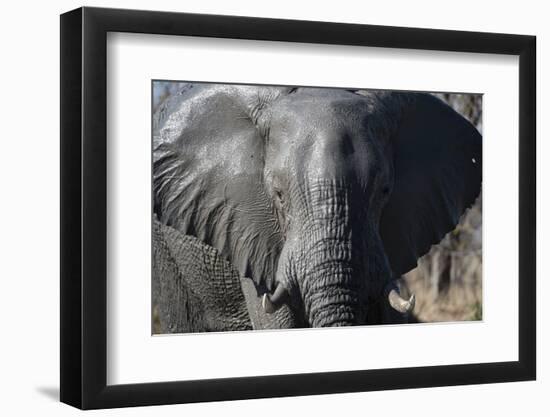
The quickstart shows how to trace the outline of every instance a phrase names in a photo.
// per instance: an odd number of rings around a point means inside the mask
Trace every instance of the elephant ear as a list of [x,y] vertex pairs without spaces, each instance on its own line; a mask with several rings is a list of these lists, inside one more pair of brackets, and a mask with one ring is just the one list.
[[473,204],[480,192],[482,176],[482,138],[474,126],[442,101],[428,94],[416,94],[404,104],[400,121],[392,138],[392,145],[394,157],[394,185],[392,194],[382,214],[380,232],[390,264],[395,275],[401,275],[416,267],[418,259],[430,250],[431,245],[439,243],[446,233],[454,229],[464,211]]
[[226,259],[230,261],[243,277],[253,278],[258,290],[272,290],[282,240],[271,199],[267,196],[263,183],[264,157],[264,141],[261,131],[261,119],[269,102],[282,93],[282,89],[208,84],[188,84],[172,99],[156,111],[153,122],[153,144],[154,210],[160,221],[184,234],[194,236],[217,249]]

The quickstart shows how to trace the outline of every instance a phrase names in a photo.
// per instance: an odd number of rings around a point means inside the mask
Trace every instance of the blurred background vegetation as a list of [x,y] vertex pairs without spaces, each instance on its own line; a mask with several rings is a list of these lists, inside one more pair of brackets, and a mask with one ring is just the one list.
[[[464,214],[460,222],[454,230],[445,236],[441,243],[433,246],[429,253],[420,259],[417,267],[402,277],[401,288],[403,295],[416,294],[416,305],[411,322],[426,322],[482,320],[482,198],[481,193],[473,207]],[[444,101],[471,122],[482,133],[482,94],[432,93]],[[184,84],[176,82],[156,81],[153,90],[153,113],[161,103],[181,88]]]
[[157,110],[158,106],[173,94],[183,87],[186,83],[175,82],[165,81],[155,81],[153,84],[153,113]]

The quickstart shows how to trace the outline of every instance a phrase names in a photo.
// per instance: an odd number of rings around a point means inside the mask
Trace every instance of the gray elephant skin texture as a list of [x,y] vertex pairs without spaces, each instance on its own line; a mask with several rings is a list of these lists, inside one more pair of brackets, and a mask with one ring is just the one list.
[[[402,322],[415,303],[400,297],[397,278],[415,267],[418,259],[452,230],[480,193],[482,177],[482,137],[473,125],[442,101],[430,94],[326,88],[260,86],[188,83],[158,107],[153,116],[153,190],[156,240],[168,237],[168,243],[154,243],[156,253],[163,256],[153,271],[154,288],[166,287],[159,304],[168,302],[171,307],[160,318],[181,317],[180,322],[213,323],[197,326],[177,325],[183,331],[287,327],[324,327]],[[208,266],[181,266],[180,260],[193,251],[181,247],[190,239],[214,252],[221,262],[207,255],[194,256],[194,262],[212,263]],[[176,272],[167,271],[166,258],[179,265]],[[224,264],[230,271],[217,277],[212,272]],[[280,316],[284,325],[276,324],[268,316]],[[186,292],[184,297],[169,296],[169,292]],[[163,273],[175,277],[169,285]],[[165,326],[161,332],[175,331]]]

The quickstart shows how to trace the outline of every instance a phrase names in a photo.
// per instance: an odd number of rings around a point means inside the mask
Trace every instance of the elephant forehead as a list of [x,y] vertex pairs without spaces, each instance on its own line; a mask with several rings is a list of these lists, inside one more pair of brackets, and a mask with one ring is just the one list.
[[315,160],[322,163],[324,156],[345,157],[354,155],[363,156],[374,146],[368,117],[368,109],[364,108],[356,98],[331,99],[327,97],[307,96],[283,103],[275,109],[271,120],[269,142],[271,150],[282,155],[290,154],[301,158],[309,155]]
[[[368,112],[368,108],[362,105],[361,98],[351,93],[337,90],[324,91],[320,89],[305,89],[305,93],[299,93],[291,94],[281,99],[274,103],[272,111],[273,121],[288,124],[296,123],[301,125],[324,126],[356,122],[364,119]],[[333,95],[328,93],[333,91]]]

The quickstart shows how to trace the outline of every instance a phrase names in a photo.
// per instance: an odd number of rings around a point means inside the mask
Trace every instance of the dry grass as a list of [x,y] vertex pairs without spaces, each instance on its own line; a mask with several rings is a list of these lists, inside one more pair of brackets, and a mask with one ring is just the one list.
[[[478,320],[482,320],[482,285],[481,276],[472,279],[465,282],[459,282],[451,284],[445,291],[438,293],[434,291],[429,279],[421,272],[420,268],[416,268],[404,277],[408,290],[416,295],[416,303],[414,314],[417,320],[421,322],[432,322],[455,321]],[[476,270],[481,270],[481,263],[473,258],[472,263]]]

